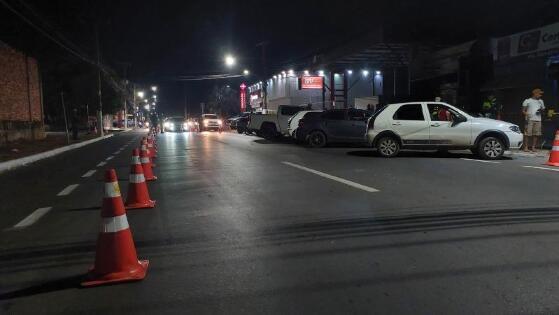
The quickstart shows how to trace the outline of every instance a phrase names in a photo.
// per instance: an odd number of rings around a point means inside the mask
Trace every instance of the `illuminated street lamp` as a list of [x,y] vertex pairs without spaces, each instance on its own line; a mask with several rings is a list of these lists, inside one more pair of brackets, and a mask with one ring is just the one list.
[[155,95],[151,96],[155,99],[157,99],[157,95]]
[[369,73],[369,71],[367,70],[362,70],[362,75],[365,77],[367,77]]
[[236,63],[236,59],[231,55],[226,55],[224,59],[225,63],[225,65],[229,67],[233,67]]
[[138,94],[137,92],[138,97],[143,98],[144,98],[145,93],[142,91],[138,91]]
[[244,75],[246,76],[250,74],[249,70],[245,69],[243,72]]
[[157,90],[157,86],[151,86],[151,90],[154,92],[158,91]]
[[144,108],[149,111],[150,107],[149,104],[147,105],[145,105]]

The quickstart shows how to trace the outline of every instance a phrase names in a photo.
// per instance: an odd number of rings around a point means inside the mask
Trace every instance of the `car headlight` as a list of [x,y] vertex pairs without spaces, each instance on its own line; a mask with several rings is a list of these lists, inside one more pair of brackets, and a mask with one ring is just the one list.
[[146,122],[145,125],[147,127],[149,127],[149,122]]
[[165,122],[164,125],[164,127],[169,128],[170,127],[170,123],[169,122]]
[[222,120],[218,120],[218,124],[221,125],[223,124]]
[[515,125],[513,125],[509,127],[510,130],[517,133],[521,133],[519,126]]
[[188,123],[183,123],[183,127],[184,129],[188,128]]
[[204,118],[203,123],[206,127],[207,126],[209,122],[209,120],[205,119]]

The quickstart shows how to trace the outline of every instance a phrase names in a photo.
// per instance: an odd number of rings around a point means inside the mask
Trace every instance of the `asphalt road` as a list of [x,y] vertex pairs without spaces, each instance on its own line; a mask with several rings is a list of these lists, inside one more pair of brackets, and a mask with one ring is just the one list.
[[[149,184],[151,198],[158,200],[156,209],[132,210],[127,213],[140,258],[151,260],[145,281],[84,289],[79,287],[80,280],[93,263],[103,185],[102,174],[106,167],[116,168],[122,190],[126,195],[130,151],[143,134],[132,131],[0,176],[0,313],[13,314],[139,313],[236,314],[274,313],[281,314],[372,314],[436,314],[559,313],[559,264],[559,172],[541,165],[546,158],[516,157],[491,163],[476,160],[472,155],[462,153],[444,154],[408,152],[396,159],[376,158],[368,149],[336,147],[315,150],[284,142],[270,142],[254,137],[228,133],[159,134],[159,155],[155,172],[159,180]],[[13,228],[38,208],[51,208],[37,221],[26,228]]]

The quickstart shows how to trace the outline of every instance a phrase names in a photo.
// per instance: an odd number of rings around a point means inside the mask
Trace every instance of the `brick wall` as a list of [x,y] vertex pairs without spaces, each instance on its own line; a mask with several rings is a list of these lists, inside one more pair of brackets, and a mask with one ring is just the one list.
[[22,138],[29,139],[33,139],[42,138],[43,121],[42,114],[39,70],[37,61],[33,58],[26,56],[22,53],[0,42],[0,145]]
[[[0,42],[0,121],[42,121],[39,74],[37,61],[31,57],[27,57],[27,68],[26,65],[26,57],[23,53],[19,52]],[[28,82],[26,72],[28,73],[29,79],[29,95],[28,92]],[[29,111],[31,106],[31,116]]]

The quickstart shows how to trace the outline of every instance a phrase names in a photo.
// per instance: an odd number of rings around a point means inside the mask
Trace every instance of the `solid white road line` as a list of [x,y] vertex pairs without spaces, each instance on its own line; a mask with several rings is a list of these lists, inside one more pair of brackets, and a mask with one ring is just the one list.
[[115,156],[110,156],[106,158],[106,161],[109,161],[113,159],[114,157]]
[[81,178],[86,178],[91,176],[97,171],[95,170],[90,170],[81,176],[83,177]]
[[464,158],[460,158],[463,160],[470,161],[474,161],[478,162],[485,163],[500,164],[502,162],[494,161],[482,160],[474,159]]
[[75,189],[80,185],[78,184],[72,184],[63,189],[62,191],[57,194],[57,196],[64,196],[68,195]]
[[97,167],[101,167],[106,165],[108,163],[104,162],[99,162],[101,163],[97,164]]
[[547,170],[552,171],[559,172],[559,169],[543,167],[533,166],[521,166],[525,168],[530,168],[543,170]]
[[43,208],[39,208],[37,209],[25,218],[15,225],[12,227],[16,229],[28,227],[36,222],[43,216],[49,212],[52,208],[53,207],[45,207]]
[[339,182],[350,186],[359,189],[369,192],[376,192],[380,191],[376,189],[371,187],[367,186],[354,182],[335,176],[328,174],[312,169],[296,164],[290,162],[284,161],[281,162],[281,163],[312,173],[319,176]]

